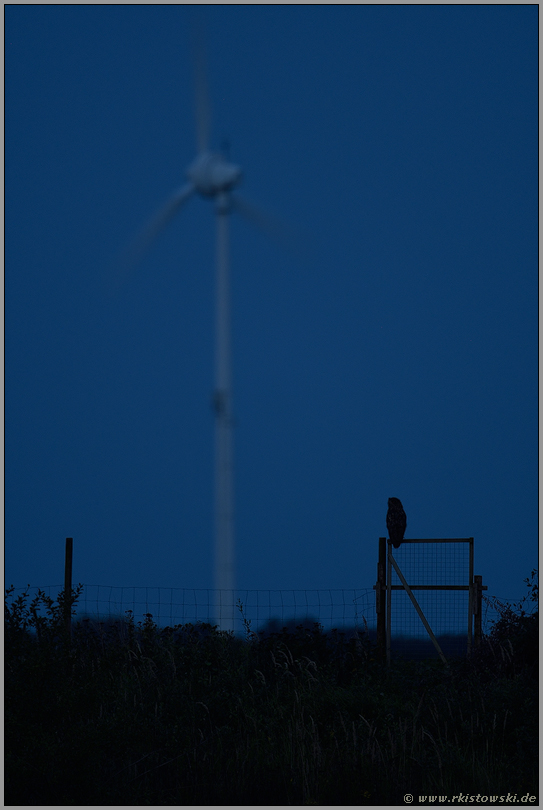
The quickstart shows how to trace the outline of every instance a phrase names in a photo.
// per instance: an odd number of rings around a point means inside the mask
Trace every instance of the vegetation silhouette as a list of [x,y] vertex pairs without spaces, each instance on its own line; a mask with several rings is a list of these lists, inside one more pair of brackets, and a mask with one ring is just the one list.
[[[159,629],[150,613],[137,623],[129,611],[121,622],[74,621],[70,634],[64,620],[65,594],[55,601],[40,592],[31,601],[27,592],[14,599],[12,588],[5,593],[5,804],[12,805],[190,804],[194,805],[399,804],[406,792],[416,795],[538,793],[537,585],[533,571],[527,599],[517,606],[498,604],[500,618],[472,656],[453,659],[445,669],[439,660],[393,660],[388,671],[376,655],[374,640],[365,632],[327,632],[316,622],[255,633],[246,620],[244,640],[204,622]],[[72,591],[74,616],[78,591]]]

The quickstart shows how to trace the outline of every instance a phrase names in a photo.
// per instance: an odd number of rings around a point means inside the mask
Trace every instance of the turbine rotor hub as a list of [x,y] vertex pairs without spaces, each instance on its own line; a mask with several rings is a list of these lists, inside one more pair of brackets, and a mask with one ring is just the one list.
[[241,180],[242,173],[240,167],[227,161],[220,153],[205,152],[199,155],[188,168],[186,173],[187,177],[201,195],[208,197],[213,197],[230,190]]

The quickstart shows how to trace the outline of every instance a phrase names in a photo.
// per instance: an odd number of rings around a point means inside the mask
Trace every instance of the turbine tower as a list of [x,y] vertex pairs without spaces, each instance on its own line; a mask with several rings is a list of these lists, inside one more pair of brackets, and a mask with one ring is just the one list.
[[[234,566],[233,461],[233,435],[231,357],[230,334],[230,303],[228,225],[230,205],[227,193],[222,191],[217,197],[216,205],[217,221],[217,254],[216,347],[216,375],[214,401],[216,441],[215,455],[215,585],[220,629],[233,630],[234,592],[235,585]],[[223,607],[223,598],[227,601]]]
[[242,173],[240,167],[232,163],[220,152],[211,151],[209,146],[210,112],[207,92],[203,49],[200,42],[195,58],[196,74],[196,107],[197,155],[186,171],[186,184],[179,188],[148,225],[132,249],[128,260],[130,264],[136,262],[154,239],[188,199],[196,193],[214,202],[217,220],[216,275],[216,363],[213,405],[215,421],[215,590],[216,620],[222,630],[234,630],[234,596],[235,580],[234,571],[233,478],[233,437],[231,356],[228,216],[234,207],[262,227],[273,227],[266,217],[232,192],[241,179]]

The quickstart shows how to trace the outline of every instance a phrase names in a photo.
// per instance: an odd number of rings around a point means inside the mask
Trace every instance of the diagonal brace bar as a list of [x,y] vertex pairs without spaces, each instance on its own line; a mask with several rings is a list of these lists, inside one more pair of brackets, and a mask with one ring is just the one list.
[[432,642],[444,664],[447,665],[447,661],[440,647],[438,642],[431,629],[424,615],[411,590],[389,548],[389,558],[408,595],[412,602]]

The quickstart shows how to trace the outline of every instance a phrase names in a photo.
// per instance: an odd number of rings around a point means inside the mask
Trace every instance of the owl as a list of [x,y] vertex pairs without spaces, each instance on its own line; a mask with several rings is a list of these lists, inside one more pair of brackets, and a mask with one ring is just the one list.
[[399,548],[404,537],[407,523],[406,514],[399,499],[393,497],[388,499],[388,509],[386,519],[386,525],[389,533],[389,537],[395,548]]

